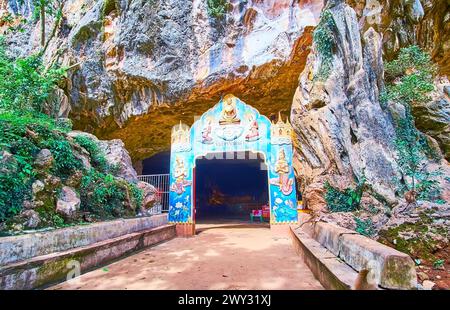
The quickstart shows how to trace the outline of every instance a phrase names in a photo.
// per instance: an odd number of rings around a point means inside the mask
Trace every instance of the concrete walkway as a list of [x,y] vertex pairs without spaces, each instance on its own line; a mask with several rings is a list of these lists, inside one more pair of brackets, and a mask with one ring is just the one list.
[[273,235],[268,227],[256,224],[250,225],[197,225],[198,234],[192,238],[177,238],[123,259],[107,266],[85,274],[80,277],[50,288],[51,289],[195,289],[199,290],[210,289],[324,289],[293,249],[290,238]]

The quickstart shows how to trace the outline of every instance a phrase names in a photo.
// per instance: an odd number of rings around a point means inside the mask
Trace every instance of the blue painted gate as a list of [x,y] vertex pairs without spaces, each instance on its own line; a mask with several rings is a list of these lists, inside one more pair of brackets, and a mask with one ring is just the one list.
[[277,123],[272,123],[268,118],[262,115],[255,109],[232,95],[227,95],[212,108],[203,114],[191,127],[181,123],[172,129],[171,142],[169,213],[169,222],[181,224],[195,224],[195,186],[194,171],[196,159],[203,158],[216,158],[221,155],[225,158],[234,158],[233,154],[244,152],[250,152],[261,155],[268,168],[269,199],[271,216],[270,217],[270,224],[292,223],[297,222],[297,209],[295,179],[292,163],[293,154],[292,147],[292,128],[288,120],[284,123],[279,116]]

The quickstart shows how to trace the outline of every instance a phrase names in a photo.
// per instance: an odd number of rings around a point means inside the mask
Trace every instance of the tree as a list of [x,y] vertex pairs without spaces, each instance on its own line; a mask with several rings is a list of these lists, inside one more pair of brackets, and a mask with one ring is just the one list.
[[431,60],[430,55],[420,49],[419,47],[413,45],[406,48],[401,49],[397,58],[385,64],[386,91],[381,97],[381,101],[385,102],[392,101],[403,105],[405,111],[404,116],[396,119],[396,136],[395,143],[397,154],[397,161],[404,176],[404,185],[405,199],[409,202],[414,203],[417,195],[419,199],[432,201],[437,199],[440,194],[437,181],[434,177],[439,175],[440,171],[430,172],[428,170],[426,153],[430,153],[430,148],[427,143],[425,135],[416,129],[411,109],[417,104],[422,104],[431,100],[430,96],[430,92],[434,90],[433,79],[436,73],[436,69]]
[[[34,8],[33,17],[35,20],[40,19],[40,42],[43,53],[47,49],[49,41],[53,38],[59,26],[62,16],[62,11],[64,4],[64,0],[30,0]],[[55,18],[54,26],[49,38],[46,41],[46,16],[49,15]],[[19,4],[24,4],[24,0],[19,0]]]

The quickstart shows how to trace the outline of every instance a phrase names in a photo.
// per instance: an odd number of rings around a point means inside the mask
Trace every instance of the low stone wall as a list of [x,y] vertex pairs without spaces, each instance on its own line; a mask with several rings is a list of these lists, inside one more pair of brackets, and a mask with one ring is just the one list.
[[[340,259],[353,269],[358,272],[364,269],[371,270],[371,276],[373,276],[373,280],[379,287],[389,289],[415,289],[417,284],[417,278],[413,260],[406,254],[384,245],[369,238],[362,236],[355,232],[329,223],[323,222],[308,223],[309,215],[302,213],[300,223],[305,223],[300,227],[291,226],[292,231],[301,242],[301,234],[304,233],[303,240],[307,236],[311,238],[327,250],[328,254]],[[308,248],[308,241],[302,243],[303,248]]]
[[28,259],[34,257],[67,250],[88,245],[105,240],[156,227],[166,225],[168,221],[167,214],[161,214],[148,217],[125,219],[90,224],[85,226],[78,226],[39,233],[28,234],[19,236],[5,237],[0,237],[0,267],[4,265]]
[[292,226],[290,232],[292,239],[294,248],[299,255],[325,289],[332,290],[349,290],[354,288],[358,275],[356,271],[346,264],[299,228]]
[[176,237],[175,225],[170,224],[157,227],[94,243],[86,246],[74,248],[69,250],[35,257],[22,261],[0,267],[0,289],[31,289],[43,287],[66,280],[98,267],[113,260],[147,247],[167,240]]

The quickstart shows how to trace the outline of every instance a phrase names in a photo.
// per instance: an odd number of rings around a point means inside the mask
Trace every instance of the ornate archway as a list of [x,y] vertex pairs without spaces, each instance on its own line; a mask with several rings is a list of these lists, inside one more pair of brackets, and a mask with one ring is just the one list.
[[[297,206],[294,171],[292,167],[292,129],[288,120],[284,123],[279,116],[277,123],[272,123],[268,118],[262,115],[255,109],[232,95],[227,95],[212,108],[203,114],[191,127],[181,123],[172,128],[171,145],[169,215],[169,222],[176,223],[178,232],[183,235],[190,235],[195,234],[195,162],[198,157],[212,158],[218,154],[232,154],[250,152],[257,154],[263,154],[267,165],[267,173],[269,188],[270,220],[271,225],[297,223]],[[224,155],[232,161],[234,156]]]

